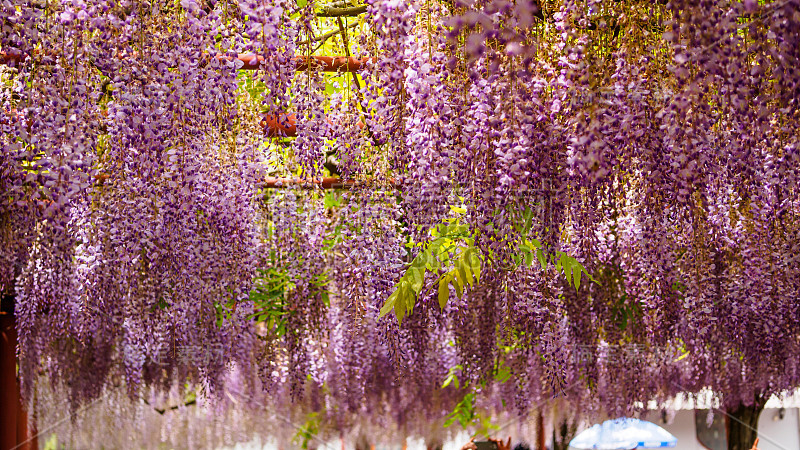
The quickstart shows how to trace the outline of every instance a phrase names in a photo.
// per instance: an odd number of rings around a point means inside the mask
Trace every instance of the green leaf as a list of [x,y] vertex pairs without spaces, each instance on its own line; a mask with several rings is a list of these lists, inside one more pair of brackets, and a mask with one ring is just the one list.
[[415,295],[419,295],[421,291],[423,284],[425,273],[425,267],[424,263],[420,266],[412,266],[409,270],[411,283],[410,287],[413,291]]
[[300,8],[302,8],[306,6],[308,2],[307,0],[297,0],[297,6]]
[[457,390],[460,386],[459,379],[456,372],[463,370],[463,368],[461,365],[457,365],[452,367],[448,370],[448,374],[442,387],[443,388],[447,387],[452,382]]
[[468,233],[468,226],[466,225],[455,225],[453,230],[454,234],[459,236],[464,235]]
[[565,255],[561,257],[561,263],[563,272],[566,277],[568,285],[572,285],[573,280],[572,277],[572,258]]
[[547,260],[544,253],[542,249],[537,247],[536,255],[539,262],[541,266],[542,270],[545,270],[547,265]]
[[580,267],[574,267],[573,270],[573,278],[576,290],[578,290],[580,286],[581,278],[581,274],[583,270],[582,266]]
[[511,371],[509,367],[502,364],[495,375],[495,380],[496,380],[501,383],[505,383],[511,376]]
[[341,206],[342,201],[340,197],[332,192],[330,192],[325,195],[324,200],[324,207],[327,209]]
[[474,275],[473,277],[469,255],[470,249],[467,249],[462,255],[457,264],[460,271],[463,271],[463,280],[471,286],[474,284]]
[[476,282],[480,282],[481,264],[481,259],[476,256],[473,258],[471,258],[472,264],[471,266],[473,274],[475,275],[475,278]]
[[427,269],[433,272],[438,272],[441,266],[439,259],[434,255],[438,254],[438,249],[431,248],[428,252],[428,260],[426,266]]
[[456,275],[458,280],[462,287],[465,287],[467,283],[467,274],[465,268],[463,264],[463,259],[459,259],[457,263],[457,267],[455,269]]
[[595,283],[599,285],[603,285],[600,282],[593,278],[591,274],[587,271],[584,268],[583,271],[589,279],[590,281]]
[[379,318],[383,317],[391,311],[395,306],[401,287],[399,286],[389,297],[384,305],[381,309],[379,313]]
[[449,287],[450,279],[449,275],[445,275],[440,279],[438,289],[438,302],[441,309],[444,309],[449,299]]
[[405,306],[405,310],[408,315],[412,312],[416,302],[417,294],[412,290],[412,286],[410,282],[405,282],[403,290],[401,292],[401,300],[400,304]]
[[522,265],[524,261],[524,257],[520,254],[513,254],[511,257],[514,264],[514,268]]
[[398,325],[402,325],[402,320],[406,313],[405,298],[400,296],[398,296],[399,300],[397,305],[395,306],[394,310],[398,321]]
[[531,265],[533,261],[533,254],[530,250],[529,252],[527,249],[524,252],[524,264],[526,267]]
[[330,307],[330,299],[329,294],[327,290],[323,290],[320,292],[320,296],[323,302],[323,303],[326,307]]
[[458,272],[454,270],[450,272],[450,276],[452,283],[456,290],[457,295],[459,299],[462,297],[463,288],[463,284],[458,281],[457,277],[453,276]]

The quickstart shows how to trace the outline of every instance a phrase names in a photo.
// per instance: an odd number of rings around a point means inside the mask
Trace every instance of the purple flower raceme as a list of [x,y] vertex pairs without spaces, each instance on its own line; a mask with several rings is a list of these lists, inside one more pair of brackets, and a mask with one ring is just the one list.
[[[249,439],[251,429],[307,445],[333,438],[397,441],[413,434],[439,440],[457,423],[474,431],[501,417],[523,418],[547,404],[586,415],[630,413],[653,400],[664,406],[672,394],[711,388],[730,414],[797,385],[800,281],[800,171],[797,2],[548,2],[469,1],[368,1],[364,15],[341,22],[329,15],[354,6],[289,0],[116,2],[93,0],[43,4],[15,1],[2,3],[0,102],[0,290],[15,299],[23,396],[42,421],[55,416],[48,399],[66,399],[74,409],[98,398],[109,413],[146,447],[193,434],[198,446]],[[298,58],[320,54],[363,57],[358,73],[325,74],[313,64],[297,73]],[[57,433],[89,443],[104,430],[75,424]],[[339,173],[348,190],[322,191],[314,180]],[[210,425],[212,413],[235,425],[232,432]],[[274,189],[266,177],[305,180]],[[295,136],[276,136],[270,121],[295,130]]]

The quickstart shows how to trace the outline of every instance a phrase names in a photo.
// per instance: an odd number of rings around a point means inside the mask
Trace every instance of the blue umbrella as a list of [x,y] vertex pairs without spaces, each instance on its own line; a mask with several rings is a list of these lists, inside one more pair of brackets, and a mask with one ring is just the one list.
[[570,442],[570,446],[581,449],[593,449],[616,450],[644,448],[651,448],[674,447],[678,439],[662,428],[650,422],[629,418],[620,418],[613,420],[609,420],[601,424],[597,424],[579,434]]

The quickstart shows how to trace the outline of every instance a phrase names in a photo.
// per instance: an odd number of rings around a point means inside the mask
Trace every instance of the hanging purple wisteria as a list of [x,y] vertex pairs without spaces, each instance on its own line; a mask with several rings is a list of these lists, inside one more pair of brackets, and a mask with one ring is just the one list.
[[[75,0],[56,2],[10,0],[0,3],[0,128],[0,292],[14,301],[22,395],[35,412],[39,392],[56,392],[78,407],[120,389],[136,404],[200,395],[208,408],[260,418],[270,409],[274,430],[299,422],[298,442],[350,433],[384,441],[413,434],[437,440],[446,424],[490,433],[500,417],[522,417],[566,404],[583,414],[625,414],[678,393],[712,389],[727,411],[754,424],[768,396],[800,386],[800,141],[800,1],[378,0],[326,3],[302,0]],[[316,56],[343,56],[340,66]],[[755,436],[740,426],[741,443]]]

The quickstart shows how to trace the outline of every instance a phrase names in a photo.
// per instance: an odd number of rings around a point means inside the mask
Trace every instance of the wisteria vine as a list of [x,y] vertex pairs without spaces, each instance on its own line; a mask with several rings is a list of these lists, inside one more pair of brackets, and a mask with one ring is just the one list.
[[[385,440],[415,434],[439,440],[445,423],[490,431],[492,415],[524,416],[557,405],[571,405],[583,414],[624,414],[675,394],[711,388],[731,411],[800,385],[800,198],[800,12],[798,0],[755,1],[451,0],[369,0],[366,5],[295,0],[71,0],[47,2],[7,0],[0,5],[0,81],[0,292],[15,299],[23,396],[35,412],[38,394],[54,388],[75,409],[120,388],[136,403],[189,393],[228,413],[261,417],[267,409],[307,426],[299,436],[357,434]],[[355,57],[360,67],[331,74],[306,61],[318,55]],[[350,189],[321,190],[321,178],[337,175]]]

